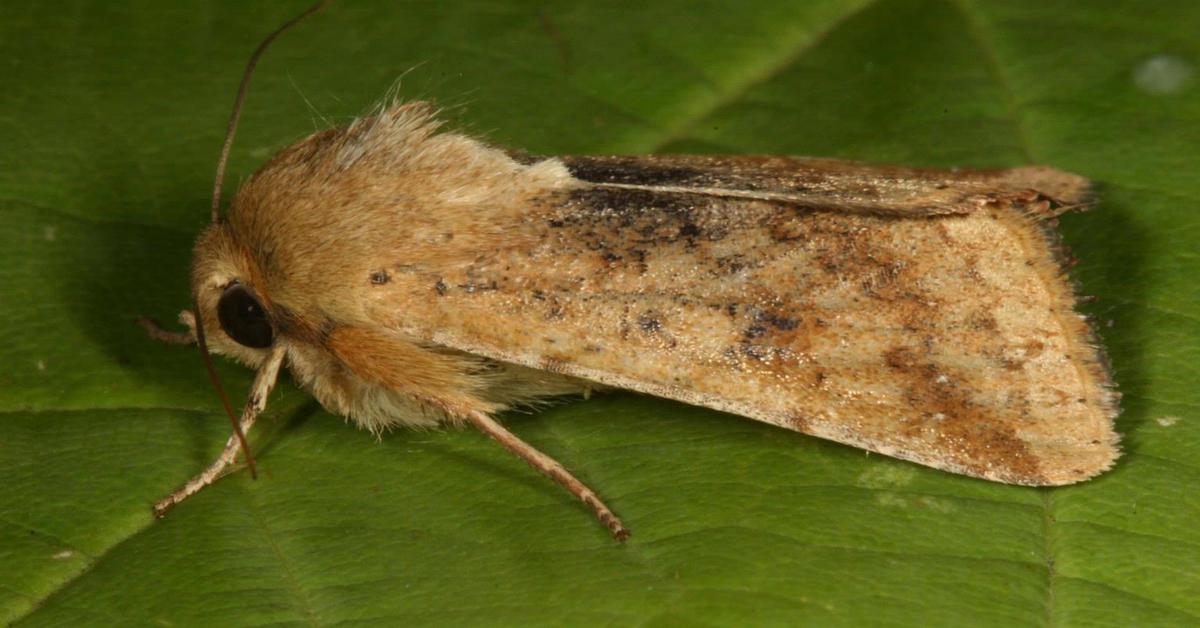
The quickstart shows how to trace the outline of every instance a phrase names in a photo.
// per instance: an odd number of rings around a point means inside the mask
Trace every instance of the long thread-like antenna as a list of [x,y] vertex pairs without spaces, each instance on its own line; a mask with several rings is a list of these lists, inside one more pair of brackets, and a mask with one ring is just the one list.
[[251,76],[259,60],[271,43],[279,36],[327,4],[329,0],[320,0],[305,11],[285,23],[265,38],[251,55],[244,70],[228,124],[226,136],[218,160],[212,198],[211,213],[211,222],[216,223],[220,222],[220,201],[225,171]]
[[[246,65],[238,90],[228,125],[225,139],[218,160],[214,184],[211,209],[211,223],[220,223],[220,203],[222,186],[227,164],[250,79],[259,60],[265,51],[276,38],[327,4],[329,0],[320,0],[305,11],[285,23],[266,37],[252,54]],[[244,434],[226,393],[220,381],[207,346],[202,321],[202,312],[198,298],[194,295],[195,318],[197,342],[205,367],[213,387],[218,393],[244,455],[251,476],[256,478],[256,465]]]

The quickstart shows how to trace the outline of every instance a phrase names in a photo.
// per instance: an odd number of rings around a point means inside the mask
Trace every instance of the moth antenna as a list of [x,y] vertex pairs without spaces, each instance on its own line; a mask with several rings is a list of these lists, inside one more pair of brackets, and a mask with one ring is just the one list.
[[[211,384],[216,391],[231,422],[233,430],[246,460],[247,466],[252,478],[256,478],[256,464],[241,426],[233,411],[230,401],[221,383],[206,343],[206,339],[201,316],[197,315],[195,319],[196,341]],[[200,313],[199,300],[195,299],[196,312]]]
[[251,76],[259,60],[271,43],[279,36],[327,4],[329,0],[320,0],[305,11],[286,22],[264,39],[250,57],[244,70],[227,127],[227,131],[218,161],[214,183],[211,210],[211,223],[220,223],[220,201],[225,171]]

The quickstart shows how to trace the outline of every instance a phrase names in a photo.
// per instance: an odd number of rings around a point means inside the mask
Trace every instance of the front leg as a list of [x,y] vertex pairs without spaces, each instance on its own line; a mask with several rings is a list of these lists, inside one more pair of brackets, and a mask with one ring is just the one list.
[[[173,507],[218,480],[234,462],[241,447],[238,437],[235,433],[229,438],[223,451],[206,469],[189,481],[184,486],[162,499],[154,505],[155,516],[161,518]],[[273,348],[270,354],[256,374],[250,395],[243,409],[240,421],[242,434],[248,433],[258,416],[265,407],[268,396],[273,388],[287,350],[280,345]]]

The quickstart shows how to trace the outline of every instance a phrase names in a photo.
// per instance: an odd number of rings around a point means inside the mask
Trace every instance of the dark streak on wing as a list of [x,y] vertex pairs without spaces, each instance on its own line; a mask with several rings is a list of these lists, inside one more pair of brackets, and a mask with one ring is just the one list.
[[687,187],[700,186],[712,181],[715,170],[674,165],[636,157],[598,157],[589,156],[564,158],[572,175],[581,180],[596,183],[612,183],[642,185],[677,185]]
[[766,156],[722,156],[652,155],[648,156],[568,156],[559,158],[575,178],[600,186],[688,191],[709,195],[789,202],[815,209],[882,215],[922,216],[963,213],[990,200],[1032,192],[1027,185],[1036,179],[1037,169],[1031,169],[1028,180],[1023,179],[1021,171],[957,170],[953,171],[868,164],[835,160]]
[[678,185],[751,190],[794,191],[845,190],[841,185],[850,180],[887,182],[912,189],[923,187],[942,189],[951,187],[949,183],[994,181],[1004,170],[937,169],[875,164],[829,159],[820,159],[767,155],[745,155],[723,156],[683,155],[592,156],[560,156],[574,177],[590,182],[647,185]]

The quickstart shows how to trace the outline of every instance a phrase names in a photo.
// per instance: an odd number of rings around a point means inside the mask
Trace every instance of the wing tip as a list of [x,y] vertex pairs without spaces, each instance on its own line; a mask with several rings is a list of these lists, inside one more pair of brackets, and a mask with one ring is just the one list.
[[1083,176],[1048,166],[1033,165],[1018,167],[1003,171],[999,179],[1015,188],[1032,189],[1052,199],[1059,205],[1065,208],[1078,208],[1090,206],[1094,200],[1092,181]]

